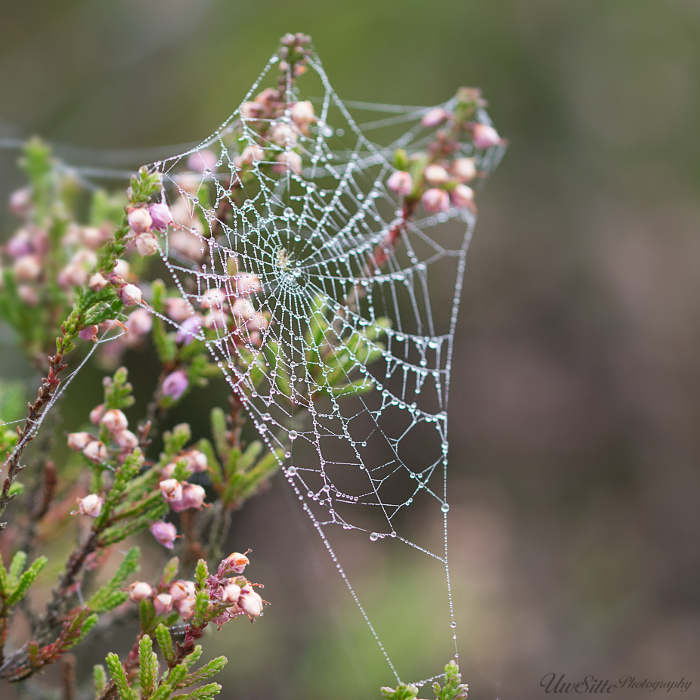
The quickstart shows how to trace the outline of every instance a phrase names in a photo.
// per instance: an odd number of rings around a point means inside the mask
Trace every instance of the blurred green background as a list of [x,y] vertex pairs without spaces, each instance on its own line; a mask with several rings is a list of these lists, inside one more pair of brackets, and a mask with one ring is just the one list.
[[[4,2],[0,5],[0,138],[40,137],[88,149],[144,148],[199,140],[215,129],[238,104],[286,31],[308,32],[340,98],[415,105],[442,103],[461,85],[481,86],[498,130],[512,145],[479,200],[480,216],[469,257],[454,361],[451,418],[450,534],[462,669],[476,699],[545,697],[538,681],[548,672],[613,679],[629,674],[656,680],[694,680],[700,651],[700,216],[700,4],[695,0],[530,0],[332,1],[145,0]],[[257,625],[238,623],[210,640],[210,651],[230,655],[222,698],[371,698],[393,678],[308,522],[291,508],[279,480],[235,517],[235,542],[255,549],[253,577],[264,582],[273,606]],[[436,601],[404,559],[378,557],[359,544],[354,556],[365,563],[366,575],[356,583],[374,619],[386,629],[401,669],[408,678],[436,672],[447,659],[437,653],[429,611]],[[64,427],[77,426],[100,397],[94,374],[85,371],[69,391]],[[14,351],[5,328],[0,329],[1,375],[37,379]],[[11,149],[0,152],[0,195],[3,200],[22,180]],[[391,611],[413,607],[425,622],[407,632]],[[203,408],[226,397],[217,387],[195,395]],[[94,663],[113,647],[105,639],[94,647]],[[112,166],[87,150],[76,161]],[[14,222],[3,210],[2,231],[8,236]]]

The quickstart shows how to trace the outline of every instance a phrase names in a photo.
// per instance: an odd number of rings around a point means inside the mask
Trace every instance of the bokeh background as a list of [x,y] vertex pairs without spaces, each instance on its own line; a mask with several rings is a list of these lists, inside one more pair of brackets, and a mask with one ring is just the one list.
[[[547,673],[615,679],[628,674],[655,680],[694,680],[689,697],[700,683],[700,321],[700,4],[695,0],[395,0],[257,0],[145,0],[3,2],[0,11],[0,138],[22,138],[33,135],[86,150],[69,152],[75,162],[114,165],[126,150],[195,141],[207,135],[233,111],[287,30],[309,33],[340,98],[415,105],[442,103],[462,84],[482,87],[498,130],[511,141],[506,157],[480,197],[480,216],[469,257],[457,339],[451,407],[450,548],[458,610],[461,666],[474,699],[545,697],[538,682]],[[274,604],[263,621],[211,638],[210,649],[230,656],[222,698],[372,698],[392,678],[350,597],[326,559],[307,522],[291,508],[279,480],[235,517],[235,540],[256,549],[255,574]],[[429,621],[422,633],[406,635],[391,609],[412,606],[429,620],[433,597],[401,559],[374,559],[359,547],[354,556],[367,567],[357,584],[375,618],[391,626],[404,667],[439,668]],[[95,371],[80,374],[64,404],[65,428],[78,424],[100,395]],[[1,375],[37,382],[31,368],[14,352],[7,328],[0,328]],[[12,149],[0,149],[0,196],[4,199],[22,181]],[[225,399],[224,389],[213,387],[194,396],[202,408]],[[95,644],[90,662],[98,662],[120,637]],[[148,367],[131,356],[133,376],[146,382]],[[13,221],[2,211],[2,236],[10,235]],[[91,149],[117,149],[113,162]]]

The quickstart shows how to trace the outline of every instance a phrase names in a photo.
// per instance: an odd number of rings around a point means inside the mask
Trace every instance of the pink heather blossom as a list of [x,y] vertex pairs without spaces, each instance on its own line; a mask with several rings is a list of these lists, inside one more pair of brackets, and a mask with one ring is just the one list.
[[497,145],[503,144],[504,142],[493,127],[485,124],[477,123],[473,128],[473,138],[474,146],[479,149],[485,149]]
[[115,273],[124,279],[127,279],[130,275],[130,267],[127,261],[120,259],[116,259],[115,266],[113,272]]
[[16,260],[13,267],[15,278],[18,282],[26,282],[36,280],[40,275],[42,271],[41,261],[37,255],[26,255]]
[[177,536],[177,531],[174,524],[161,521],[151,524],[150,530],[157,541],[166,548],[171,549]]
[[241,593],[241,587],[234,583],[230,581],[224,588],[221,595],[221,601],[226,604],[233,605],[237,603]]
[[204,321],[203,317],[199,314],[194,314],[183,320],[176,333],[176,342],[185,345],[189,345],[202,328]]
[[450,201],[448,193],[445,190],[436,188],[429,189],[423,194],[421,199],[423,206],[427,212],[433,213],[442,212],[448,210]]
[[237,604],[248,616],[251,619],[258,617],[262,614],[264,605],[262,598],[250,585],[245,585],[241,591]]
[[218,288],[213,288],[206,290],[202,296],[200,304],[200,308],[205,309],[218,308],[220,310],[226,301],[226,297],[224,291]]
[[439,185],[447,183],[450,179],[450,176],[444,167],[438,164],[430,164],[425,169],[424,174],[427,181],[434,185]]
[[315,119],[314,109],[312,103],[309,101],[300,101],[293,104],[290,110],[290,115],[293,122],[302,129],[303,129],[312,123]]
[[20,229],[13,237],[8,240],[5,248],[5,252],[14,259],[20,258],[29,255],[34,251],[31,245],[29,232],[25,229]]
[[451,191],[450,196],[452,202],[456,207],[474,208],[474,193],[471,187],[464,184],[459,184]]
[[276,163],[272,168],[275,173],[285,173],[288,169],[297,174],[297,175],[301,175],[303,165],[301,156],[294,151],[289,150],[278,154],[275,159]]
[[393,191],[400,195],[406,195],[410,194],[413,188],[413,183],[411,175],[407,172],[399,170],[393,173],[387,180],[387,187]]
[[188,386],[188,381],[187,376],[183,370],[176,370],[168,375],[163,381],[162,390],[163,394],[170,397],[174,400],[178,400],[184,393]]
[[279,95],[278,91],[273,88],[269,87],[261,91],[255,98],[255,102],[264,106],[269,105],[279,99]]
[[125,306],[132,306],[140,304],[142,300],[142,294],[140,288],[133,284],[125,284],[119,288],[118,293],[119,298]]
[[193,473],[202,472],[206,472],[208,468],[208,462],[206,454],[198,450],[191,450],[186,455],[188,459],[188,465]]
[[[163,232],[173,221],[173,216],[167,204],[163,202],[150,205],[148,210],[152,220],[152,228]],[[214,163],[217,161],[214,158]]]
[[196,600],[196,596],[191,596],[176,602],[174,606],[179,614],[183,619],[187,619],[191,617],[194,612]]
[[14,191],[10,196],[9,201],[9,208],[12,213],[18,216],[26,215],[30,210],[32,206],[32,191],[31,187],[26,187]]
[[82,451],[89,443],[95,439],[94,436],[87,432],[77,432],[73,433],[69,433],[67,443],[69,448],[75,451]]
[[187,169],[200,173],[203,173],[207,170],[213,170],[215,167],[218,159],[216,154],[211,149],[202,149],[191,154],[187,160]]
[[241,575],[245,568],[250,562],[247,556],[238,552],[234,552],[223,561],[220,568],[223,570],[229,570]]
[[[201,261],[204,253],[205,245],[200,237],[188,230],[177,230],[170,234],[169,240],[170,248],[193,260],[197,261]],[[194,222],[193,226],[200,226],[199,222]]]
[[441,107],[438,107],[431,110],[424,115],[421,121],[422,125],[427,128],[432,128],[445,122],[449,116],[445,109]]
[[124,430],[128,427],[128,421],[124,413],[118,409],[110,409],[103,414],[101,422],[112,434]]
[[134,339],[138,340],[143,336],[149,333],[152,327],[152,317],[150,312],[146,309],[142,308],[138,308],[131,313],[128,318],[125,325],[128,331],[127,336],[130,340]]
[[158,251],[158,242],[156,237],[151,231],[146,231],[135,236],[134,240],[134,244],[138,253],[143,256],[150,256],[156,254]]
[[181,601],[189,597],[193,597],[195,594],[195,585],[193,581],[178,580],[172,583],[168,591],[176,603]]
[[104,404],[100,404],[91,410],[89,417],[90,422],[94,425],[99,425],[105,412],[105,408]]
[[183,494],[181,499],[174,500],[169,503],[175,512],[181,512],[188,509],[201,509],[204,504],[205,492],[202,486],[186,482],[182,487]]
[[82,451],[85,456],[91,461],[96,464],[103,462],[107,457],[107,451],[104,443],[98,440],[91,440]]
[[100,515],[102,507],[104,503],[104,499],[96,494],[91,494],[81,499],[77,499],[78,505],[78,514],[87,515],[94,518]]
[[78,335],[81,339],[91,341],[89,340],[96,341],[97,339],[98,325],[91,325],[79,331]]
[[249,101],[242,104],[240,110],[241,116],[245,119],[256,119],[260,117],[264,109],[264,106],[257,102]]
[[62,269],[58,277],[58,283],[62,288],[66,289],[72,286],[76,287],[84,285],[88,278],[88,272],[82,265],[71,263]]
[[260,161],[265,159],[265,152],[259,145],[248,145],[243,150],[240,155],[234,158],[234,162],[237,167],[241,167],[244,165],[251,165],[256,161]]
[[139,602],[152,596],[154,592],[150,584],[144,582],[136,581],[129,586],[129,599],[133,602]]
[[213,309],[203,316],[203,326],[207,329],[212,329],[214,328],[223,329],[228,326],[229,318],[228,314],[222,310]]
[[475,160],[472,158],[456,158],[452,165],[452,174],[461,182],[465,183],[474,179],[478,174],[475,164]]
[[152,219],[149,212],[146,208],[141,207],[137,208],[133,208],[128,211],[127,217],[129,226],[136,234],[143,233],[149,230],[152,224]]
[[292,146],[296,145],[297,141],[297,134],[290,126],[284,123],[277,123],[272,131],[271,140],[278,145],[283,146],[289,144]]
[[126,429],[113,434],[114,441],[121,447],[128,450],[132,450],[138,446],[138,437],[132,432]]
[[89,279],[88,284],[92,291],[100,291],[106,287],[109,283],[102,274],[98,272],[93,274]]
[[257,275],[248,273],[240,273],[235,276],[236,294],[240,296],[248,296],[258,292],[261,288],[259,277]]
[[193,314],[192,307],[186,300],[180,297],[173,297],[166,299],[165,303],[166,313],[170,318],[177,322],[182,322]]
[[[35,287],[25,284],[21,284],[17,286],[17,292],[21,301],[28,306],[36,306],[39,302],[39,297],[38,292]],[[0,276],[0,283],[2,278]]]
[[165,501],[172,504],[174,502],[181,501],[183,496],[183,488],[179,481],[173,478],[164,480],[159,483],[159,488]]
[[153,603],[156,614],[160,615],[168,613],[172,610],[173,605],[173,601],[172,596],[166,593],[162,593],[155,596]]
[[79,236],[81,243],[91,250],[93,251],[98,249],[109,237],[108,233],[103,229],[96,227],[84,226],[79,229]]

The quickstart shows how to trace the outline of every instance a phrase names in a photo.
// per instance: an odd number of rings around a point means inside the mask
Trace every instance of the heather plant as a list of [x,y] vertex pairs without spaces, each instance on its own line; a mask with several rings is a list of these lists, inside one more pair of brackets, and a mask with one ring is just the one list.
[[[494,128],[479,118],[485,104],[478,90],[462,88],[447,105],[421,113],[422,149],[394,148],[382,169],[380,184],[397,209],[390,222],[355,261],[352,282],[341,285],[333,300],[319,290],[307,293],[302,328],[295,337],[265,301],[265,271],[250,269],[250,236],[235,249],[231,234],[270,214],[270,194],[305,184],[305,169],[317,167],[309,145],[327,126],[311,102],[297,98],[297,82],[314,60],[308,37],[298,34],[284,37],[275,61],[278,79],[243,103],[235,119],[210,142],[166,169],[162,163],[135,172],[125,194],[83,189],[79,180],[38,139],[27,142],[21,163],[29,184],[11,196],[10,207],[21,225],[3,247],[0,313],[31,362],[45,375],[25,418],[11,425],[18,413],[17,387],[2,386],[0,447],[7,455],[0,504],[3,561],[0,565],[0,678],[8,682],[25,681],[60,660],[66,667],[66,697],[75,697],[73,666],[85,639],[127,616],[139,621],[131,650],[117,649],[94,669],[95,699],[213,698],[222,686],[206,682],[226,665],[224,656],[197,667],[204,630],[244,617],[258,621],[268,604],[245,574],[249,552],[226,554],[232,516],[279,471],[293,484],[304,464],[289,465],[293,444],[316,418],[319,405],[340,406],[378,390],[370,368],[383,361],[397,336],[394,317],[373,314],[372,322],[353,325],[346,320],[371,304],[367,281],[395,271],[396,255],[422,217],[458,216],[471,223],[476,210],[471,185],[486,174],[487,157],[504,145]],[[72,375],[87,360],[104,369],[103,401],[84,416],[86,429],[66,435],[72,457],[57,465],[51,458],[55,435],[49,422]],[[221,378],[223,371],[232,389],[228,407],[210,407],[211,438],[194,435],[186,422],[164,431],[167,412],[186,401],[192,388]],[[48,562],[44,552],[46,523],[67,538],[72,520],[80,522],[80,541],[61,566],[43,613],[31,601],[32,585]],[[124,411],[136,404],[126,368],[119,365],[125,348],[141,351],[151,343],[161,368],[152,398],[140,410],[141,419],[130,423]],[[279,239],[264,264],[282,287],[294,291],[304,278],[303,255]],[[133,580],[139,569],[138,537],[152,537],[163,548],[163,573],[158,581]],[[438,700],[467,697],[454,660],[445,669],[445,685],[433,687]],[[95,588],[93,575],[127,538],[131,545],[110,581]],[[256,398],[275,397],[266,404],[287,412],[288,422],[254,410]],[[386,699],[416,698],[416,685],[381,689]],[[340,228],[356,219],[339,199],[326,214],[338,217]],[[303,350],[292,364],[280,361],[294,342]],[[244,439],[244,426],[251,418],[257,439]],[[162,436],[163,451],[154,454],[153,437]],[[169,261],[170,278],[163,279],[162,261]],[[283,216],[288,223],[295,213],[288,205]]]

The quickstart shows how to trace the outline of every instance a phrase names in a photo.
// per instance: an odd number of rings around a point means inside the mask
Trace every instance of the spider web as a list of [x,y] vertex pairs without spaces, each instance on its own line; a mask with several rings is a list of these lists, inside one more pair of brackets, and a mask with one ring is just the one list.
[[[275,176],[265,166],[285,160],[293,144],[267,141],[243,180],[239,157],[245,148],[260,145],[259,134],[238,108],[209,139],[185,153],[150,165],[163,175],[163,197],[174,213],[175,223],[160,239],[161,256],[193,315],[208,301],[210,333],[184,321],[180,329],[203,340],[260,436],[276,455],[284,476],[323,541],[397,679],[399,675],[335,552],[342,538],[356,536],[408,546],[444,570],[446,630],[457,649],[448,557],[448,404],[455,329],[466,255],[476,218],[468,208],[453,208],[441,214],[427,214],[422,208],[401,227],[399,240],[389,242],[402,220],[402,199],[386,187],[393,154],[400,147],[412,152],[426,148],[435,134],[420,124],[427,109],[340,101],[315,55],[303,81],[316,108],[317,121],[307,131],[296,128],[288,110],[278,121],[294,131],[303,166],[297,173],[291,161]],[[480,151],[464,145],[462,155],[475,158],[478,171],[491,172],[503,155],[503,146]],[[249,100],[270,81],[278,58],[274,55],[245,98]],[[412,523],[412,512],[423,520],[442,523],[440,539]],[[361,390],[361,394],[331,390],[339,378]],[[257,276],[259,290],[244,289],[247,276]],[[305,100],[289,85],[287,101]],[[325,340],[325,357],[315,342],[320,334]],[[245,191],[245,200],[236,199],[235,188]],[[477,120],[490,123],[481,109]]]

